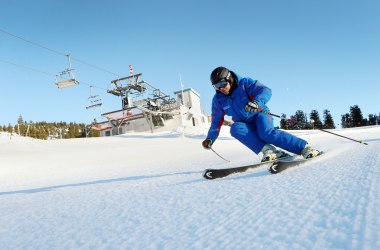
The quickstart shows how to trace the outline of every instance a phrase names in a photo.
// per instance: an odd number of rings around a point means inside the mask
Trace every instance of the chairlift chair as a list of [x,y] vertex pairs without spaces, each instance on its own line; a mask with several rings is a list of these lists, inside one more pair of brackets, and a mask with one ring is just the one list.
[[102,106],[102,100],[100,96],[98,95],[94,95],[96,96],[90,96],[88,99],[88,104],[86,108],[87,109],[89,109],[98,108]]
[[72,86],[79,84],[79,83],[75,78],[74,74],[72,73],[73,69],[71,68],[71,64],[70,55],[67,55],[69,66],[68,68],[61,72],[56,75],[56,79],[55,83],[59,89],[64,88]]
[[93,86],[91,84],[90,89],[90,96],[88,98],[88,104],[86,108],[87,109],[89,109],[98,108],[102,106],[102,99],[100,95],[94,95],[92,94],[92,90]]

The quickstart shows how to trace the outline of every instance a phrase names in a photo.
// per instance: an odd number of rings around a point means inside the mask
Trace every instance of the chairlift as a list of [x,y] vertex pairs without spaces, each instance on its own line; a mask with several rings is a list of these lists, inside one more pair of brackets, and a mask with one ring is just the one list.
[[72,73],[73,69],[71,67],[71,62],[70,55],[67,55],[69,66],[68,68],[61,72],[56,75],[56,79],[55,83],[59,89],[64,88],[72,86],[79,84],[79,83],[75,78],[73,72]]
[[87,109],[89,109],[98,108],[102,106],[102,99],[100,95],[94,95],[92,94],[92,90],[93,86],[90,86],[90,96],[88,98],[88,104],[86,108]]
[[98,108],[102,106],[102,100],[100,96],[98,95],[94,95],[96,96],[90,96],[88,99],[88,106],[85,108],[88,109]]

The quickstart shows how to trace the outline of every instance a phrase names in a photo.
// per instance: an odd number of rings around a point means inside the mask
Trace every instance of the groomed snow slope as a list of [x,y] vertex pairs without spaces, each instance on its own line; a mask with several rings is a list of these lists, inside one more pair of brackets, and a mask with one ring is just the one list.
[[203,149],[201,145],[204,135],[181,135],[176,133],[156,134],[134,134],[115,137],[46,141],[0,134],[0,249],[329,249],[380,249],[380,126],[362,128],[334,130],[334,132],[368,142],[368,146],[318,131],[299,131],[294,133],[307,140],[315,147],[327,152],[320,157],[303,165],[276,175],[270,175],[264,167],[244,173],[212,181],[201,178],[204,168],[221,168],[256,162],[262,157],[255,155],[228,135],[227,128],[223,128],[223,134],[214,145],[214,149],[226,158],[230,159],[232,163],[225,163],[212,152]]

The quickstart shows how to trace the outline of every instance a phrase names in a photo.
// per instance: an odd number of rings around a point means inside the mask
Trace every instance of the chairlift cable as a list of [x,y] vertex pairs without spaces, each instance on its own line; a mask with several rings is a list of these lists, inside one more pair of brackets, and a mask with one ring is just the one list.
[[[51,52],[62,56],[67,57],[68,54],[67,53],[63,53],[47,47],[29,40],[17,35],[11,33],[0,28],[0,32],[21,40],[28,43],[43,49],[47,50]],[[108,70],[102,68],[84,61],[73,57],[70,58],[82,64],[83,64],[94,68],[107,73],[110,74],[114,75],[118,77],[122,77],[121,76]]]
[[62,56],[66,56],[66,54],[64,54],[55,50],[51,49],[47,47],[31,41],[26,39],[22,37],[11,33],[0,28],[0,32],[4,33],[8,35],[21,40],[25,42],[29,43],[33,45],[49,51]]
[[[46,72],[29,66],[20,64],[5,60],[1,59],[0,58],[0,62],[7,64],[12,65],[16,67],[17,67],[29,70],[46,75],[55,77],[57,75],[55,74]],[[91,84],[81,81],[81,83],[82,85],[91,86],[95,88],[100,89],[106,91],[108,89],[101,87]]]
[[7,64],[8,64],[18,67],[30,70],[43,74],[50,76],[55,76],[55,74],[45,72],[41,70],[37,69],[34,68],[29,66],[18,64],[13,62],[0,59],[0,62]]
[[94,68],[99,70],[110,74],[118,77],[123,77],[117,74],[107,70],[99,67],[97,66],[84,61],[76,58],[75,57],[71,57],[71,59],[83,64]]

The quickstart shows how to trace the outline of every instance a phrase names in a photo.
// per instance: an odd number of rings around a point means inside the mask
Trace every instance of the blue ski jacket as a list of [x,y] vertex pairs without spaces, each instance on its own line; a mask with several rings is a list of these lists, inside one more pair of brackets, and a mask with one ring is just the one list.
[[[271,89],[265,86],[258,81],[247,77],[242,78],[237,74],[235,72],[231,71],[236,77],[237,81],[237,85],[233,91],[228,96],[218,91],[217,90],[212,101],[212,120],[210,128],[208,132],[207,138],[212,140],[214,142],[219,135],[220,129],[224,121],[224,116],[226,115],[231,116],[234,122],[243,122],[248,123],[253,122],[255,116],[260,112],[269,113],[269,109],[265,104],[270,100],[272,93]],[[245,112],[245,106],[249,101],[258,103],[259,112]]]

